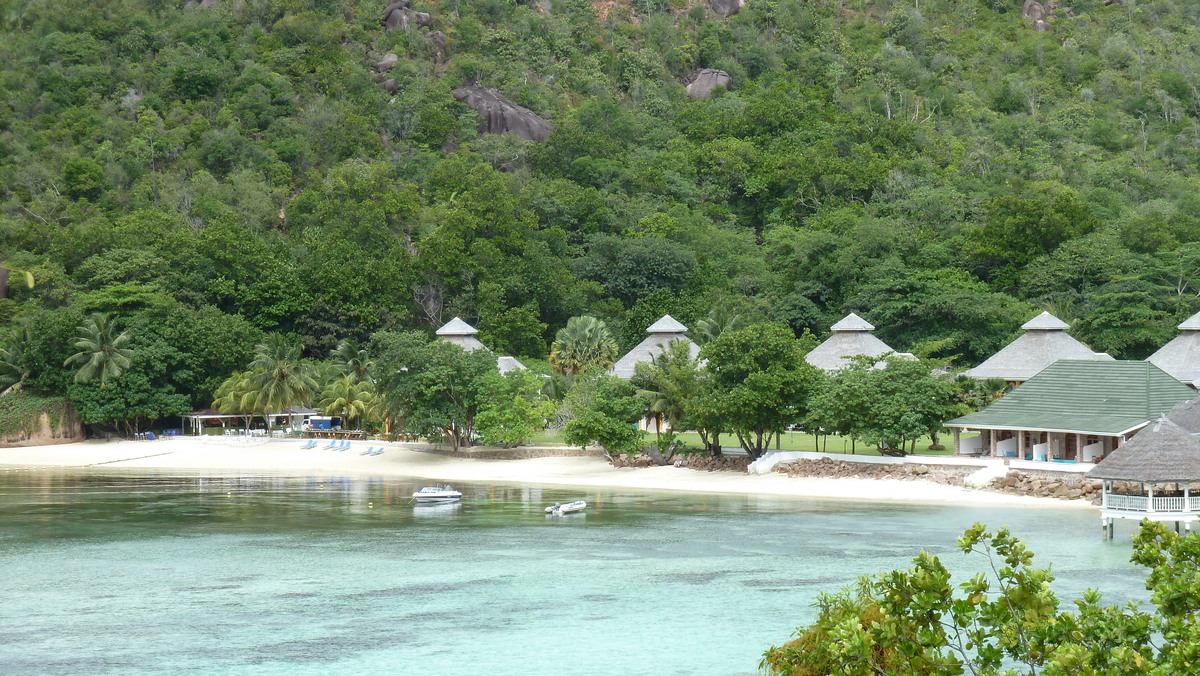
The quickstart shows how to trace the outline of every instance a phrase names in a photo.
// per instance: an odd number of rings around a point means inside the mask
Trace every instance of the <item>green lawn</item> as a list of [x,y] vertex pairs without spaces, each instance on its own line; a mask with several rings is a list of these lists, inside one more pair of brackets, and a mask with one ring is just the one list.
[[[851,443],[848,438],[833,436],[820,438],[821,448],[816,448],[817,441],[812,435],[797,433],[783,433],[779,445],[782,450],[807,451],[823,451],[832,454],[851,454]],[[952,439],[951,435],[944,435],[938,440],[948,448],[938,451],[927,450],[931,442],[927,437],[918,441],[915,452],[919,455],[953,455]],[[554,430],[545,430],[530,439],[530,445],[564,445],[565,443]],[[701,449],[702,445],[698,433],[686,432],[679,435],[684,444],[693,449]],[[865,455],[879,455],[875,449],[859,443],[855,448],[855,453]],[[722,446],[738,446],[736,436],[722,436]]]

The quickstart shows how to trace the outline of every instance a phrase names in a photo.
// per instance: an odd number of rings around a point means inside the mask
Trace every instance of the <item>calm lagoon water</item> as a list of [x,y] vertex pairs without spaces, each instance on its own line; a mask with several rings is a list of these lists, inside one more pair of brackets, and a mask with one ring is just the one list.
[[[389,479],[87,475],[58,471],[0,473],[0,674],[373,674],[415,672],[454,674],[754,674],[763,649],[787,640],[794,628],[812,618],[815,595],[879,570],[905,566],[922,547],[935,553],[963,579],[983,564],[953,549],[954,540],[974,521],[1010,526],[1034,548],[1039,563],[1053,562],[1060,598],[1073,600],[1087,587],[1101,588],[1109,601],[1145,600],[1144,574],[1129,562],[1128,528],[1115,542],[1101,542],[1097,514],[1090,510],[905,505],[842,501],[456,484],[466,495],[459,506],[413,506],[407,498],[423,482]],[[580,498],[589,501],[587,513],[558,518],[544,516],[544,505]]]

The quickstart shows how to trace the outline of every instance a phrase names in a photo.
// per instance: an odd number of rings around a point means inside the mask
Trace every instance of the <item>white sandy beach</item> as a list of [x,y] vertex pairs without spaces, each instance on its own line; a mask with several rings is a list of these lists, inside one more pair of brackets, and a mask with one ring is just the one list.
[[707,472],[675,467],[615,468],[600,457],[551,457],[517,460],[495,460],[453,457],[421,452],[401,444],[388,444],[382,456],[362,456],[356,449],[378,444],[356,441],[354,450],[339,452],[318,448],[303,450],[299,440],[267,440],[249,444],[230,443],[221,438],[182,437],[170,440],[144,441],[89,441],[71,444],[0,449],[0,472],[71,468],[77,471],[170,472],[224,476],[263,473],[290,476],[364,476],[407,477],[446,481],[521,483],[715,493],[729,493],[820,498],[986,505],[1016,505],[1067,508],[1091,508],[1086,502],[1047,499],[980,491],[923,481],[810,478],[790,478],[781,474],[750,475],[727,472]]

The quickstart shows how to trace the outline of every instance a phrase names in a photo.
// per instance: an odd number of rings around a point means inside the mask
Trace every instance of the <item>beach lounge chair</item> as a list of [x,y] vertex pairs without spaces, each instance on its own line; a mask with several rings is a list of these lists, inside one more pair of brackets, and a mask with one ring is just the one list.
[[373,454],[373,447],[368,447],[368,448],[360,452],[360,455],[369,455]]
[[322,450],[329,450],[334,449],[337,443],[338,443],[335,439],[335,441],[330,441],[330,443],[323,447],[322,446]]
[[341,451],[345,451],[351,448],[351,441],[344,441],[339,448],[335,450]]
[[378,455],[383,453],[384,451],[384,447],[380,447],[376,449],[369,455]]
[[305,444],[300,448],[305,449],[312,449],[316,447],[318,443],[316,439],[312,439]]

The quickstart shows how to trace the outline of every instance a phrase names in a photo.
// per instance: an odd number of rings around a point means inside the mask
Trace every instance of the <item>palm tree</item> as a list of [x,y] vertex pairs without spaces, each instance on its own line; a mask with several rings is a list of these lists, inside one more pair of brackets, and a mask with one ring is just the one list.
[[256,347],[256,355],[250,366],[249,373],[245,381],[245,392],[242,397],[249,410],[262,413],[269,420],[270,413],[310,400],[318,389],[311,365],[301,360],[302,345],[299,341],[291,342],[283,336],[272,334]]
[[692,340],[697,344],[701,346],[716,339],[723,333],[743,328],[746,324],[742,316],[734,312],[724,305],[713,308],[707,317],[696,322],[694,329],[690,332]]
[[131,364],[133,350],[126,347],[133,335],[131,329],[118,333],[119,327],[115,319],[110,319],[105,313],[94,313],[77,328],[81,335],[77,336],[74,345],[82,350],[65,360],[64,367],[74,364],[80,366],[74,378],[75,382],[86,383],[99,376],[101,389],[105,387],[108,379],[119,377]]
[[247,382],[250,374],[246,372],[235,372],[215,390],[213,405],[220,413],[229,414],[249,414],[253,412],[252,406],[253,400]]
[[367,381],[371,379],[370,374],[373,364],[366,349],[361,349],[357,342],[351,339],[343,339],[330,355],[334,367],[338,373],[351,376],[355,382]]
[[615,340],[604,322],[592,316],[580,316],[569,319],[565,328],[559,330],[551,349],[550,358],[551,365],[558,371],[570,375],[577,374],[588,367],[609,368],[617,361],[618,348]]
[[24,383],[32,374],[32,370],[28,365],[26,352],[32,337],[27,327],[17,332],[0,350],[0,389],[0,396],[19,391],[23,388]]
[[321,394],[317,408],[327,415],[341,417],[347,420],[369,418],[375,409],[374,404],[375,397],[372,383],[358,380],[351,373],[344,373],[326,385]]
[[658,420],[658,430],[661,435],[664,420],[673,430],[686,414],[686,405],[695,392],[698,363],[690,354],[687,341],[672,341],[659,353],[651,356],[649,364],[638,364],[633,382],[638,387],[637,395],[645,401],[647,414]]
[[11,265],[5,262],[0,262],[0,299],[4,298],[8,298],[8,282],[11,272],[16,272],[22,274],[29,289],[34,288],[34,278],[31,272]]

